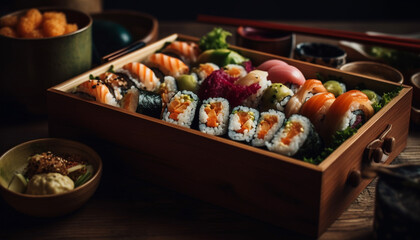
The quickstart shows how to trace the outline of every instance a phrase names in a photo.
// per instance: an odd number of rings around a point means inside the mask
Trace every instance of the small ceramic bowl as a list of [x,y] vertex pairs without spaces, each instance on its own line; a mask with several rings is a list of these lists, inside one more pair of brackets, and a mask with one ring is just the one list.
[[364,75],[370,77],[378,78],[383,80],[390,81],[396,83],[402,84],[404,80],[402,73],[396,69],[388,65],[381,63],[370,61],[354,61],[356,62],[351,62],[344,65],[340,67],[340,70],[355,73]]
[[[67,34],[53,37],[35,38],[7,37],[0,34],[0,53],[1,51],[0,65],[4,71],[2,71],[2,78],[8,81],[2,81],[2,86],[0,89],[0,100],[12,115],[16,112],[30,112],[32,115],[47,114],[46,89],[87,71],[91,68],[92,54],[92,36],[91,31],[92,21],[91,17],[87,13],[69,8],[43,7],[37,9],[42,13],[49,11],[61,12],[65,14],[68,23],[77,24],[78,30]],[[29,9],[25,9],[2,16],[3,19],[9,17],[16,16],[20,17],[26,14]]]
[[[26,142],[16,146],[9,150],[0,157],[0,192],[5,201],[18,211],[27,215],[39,217],[53,217],[67,214],[81,207],[85,202],[89,200],[96,190],[99,184],[102,172],[102,161],[99,155],[91,148],[81,143],[69,140],[56,138],[44,138]],[[9,185],[16,171],[21,170],[26,166],[28,157],[45,151],[49,151],[57,153],[63,153],[76,154],[87,160],[92,167],[94,172],[89,180],[80,186],[67,192],[58,194],[40,195],[33,195],[22,193],[9,189]]]
[[413,106],[419,109],[420,109],[420,72],[416,72],[418,73],[413,74],[410,79],[410,82],[413,88]]
[[345,64],[347,55],[345,51],[341,48],[337,46],[330,44],[325,43],[309,42],[304,42],[297,44],[294,53],[294,58],[300,60],[312,63],[326,66],[336,68],[338,68]]
[[247,27],[241,26],[237,28],[236,37],[236,45],[246,48],[250,49],[269,53],[286,57],[291,57],[292,52],[295,41],[295,37],[294,33],[273,30],[256,28],[252,27]]

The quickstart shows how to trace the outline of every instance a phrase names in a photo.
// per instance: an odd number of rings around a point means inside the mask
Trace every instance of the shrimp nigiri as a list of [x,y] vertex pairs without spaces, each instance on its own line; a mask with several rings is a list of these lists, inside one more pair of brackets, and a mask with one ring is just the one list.
[[187,74],[189,71],[189,67],[183,62],[180,59],[173,57],[160,53],[155,53],[150,56],[148,60],[149,64],[156,67],[161,71],[162,71],[164,75],[169,76],[177,77],[182,74]]
[[198,44],[192,42],[178,41],[174,41],[165,47],[164,52],[173,52],[176,54],[180,55],[185,62],[191,63],[195,63],[197,60],[198,56],[200,52]]
[[79,92],[87,94],[90,96],[94,97],[96,101],[114,106],[120,107],[119,106],[119,105],[113,94],[111,92],[107,85],[102,81],[100,80],[92,79],[94,80],[89,80],[84,82],[77,86],[76,91],[77,92]]
[[133,62],[123,65],[123,69],[127,70],[130,74],[132,78],[135,78],[135,82],[138,88],[144,89],[150,91],[154,91],[158,88],[160,83],[159,78],[157,78],[153,71],[145,65],[141,63],[137,62]]

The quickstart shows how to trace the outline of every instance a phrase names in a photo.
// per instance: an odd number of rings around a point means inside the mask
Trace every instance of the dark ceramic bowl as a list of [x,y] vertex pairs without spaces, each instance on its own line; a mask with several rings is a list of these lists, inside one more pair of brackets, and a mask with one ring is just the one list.
[[388,65],[381,63],[370,61],[354,61],[356,62],[351,62],[344,65],[340,67],[340,70],[364,75],[369,77],[373,77],[392,82],[402,84],[404,80],[402,73],[398,70]]
[[[96,190],[99,184],[102,172],[102,161],[99,155],[91,148],[81,143],[65,139],[51,138],[45,138],[26,142],[16,146],[9,150],[0,157],[0,193],[6,202],[15,209],[23,214],[40,217],[53,217],[67,214],[81,207],[85,202],[89,200]],[[42,195],[31,195],[19,192],[13,189],[9,189],[9,185],[16,171],[21,170],[26,166],[28,157],[34,154],[43,152],[50,151],[57,153],[63,153],[76,154],[87,160],[93,167],[94,171],[91,178],[84,184],[68,192],[58,194]]]
[[[2,86],[0,89],[1,110],[13,112],[25,111],[34,114],[46,114],[46,90],[50,87],[69,79],[90,69],[91,68],[92,48],[92,41],[91,30],[92,20],[90,16],[83,12],[71,9],[62,8],[40,7],[38,8],[41,12],[50,11],[59,11],[65,13],[68,23],[76,23],[78,26],[78,30],[68,34],[55,37],[39,38],[18,38],[8,37],[0,35],[0,50],[1,54],[0,63],[2,70]],[[7,15],[2,17],[13,15],[21,16],[26,13],[28,9],[24,9]]]
[[256,28],[252,27],[247,27],[241,26],[237,28],[236,37],[236,45],[246,48],[273,54],[282,56],[287,57],[291,57],[292,52],[295,41],[295,37],[294,33],[273,30]]
[[294,58],[300,60],[312,63],[326,66],[336,68],[338,68],[345,64],[347,55],[345,51],[339,47],[334,45],[325,43],[309,42],[303,42],[296,45],[294,53]]

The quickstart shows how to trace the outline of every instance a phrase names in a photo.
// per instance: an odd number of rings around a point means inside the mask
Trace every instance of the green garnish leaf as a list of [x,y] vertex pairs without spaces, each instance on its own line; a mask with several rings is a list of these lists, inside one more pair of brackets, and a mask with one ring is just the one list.
[[211,49],[224,49],[228,48],[229,45],[226,40],[227,37],[232,35],[231,33],[219,27],[215,27],[214,29],[205,35],[200,38],[199,43],[199,48],[203,51]]
[[344,142],[349,138],[354,135],[361,126],[361,124],[354,128],[350,127],[349,127],[344,130],[340,131],[338,131],[333,135],[331,143],[322,150],[320,154],[314,157],[304,157],[304,161],[309,163],[316,164],[316,165],[320,163],[326,158],[336,149]]
[[91,80],[100,80],[99,76],[96,76],[96,77],[91,74],[89,76],[90,81]]
[[111,65],[107,71],[107,72],[114,73],[115,73],[114,69],[114,65]]
[[86,171],[86,173],[78,177],[74,184],[76,186],[74,186],[75,188],[82,185],[86,182],[91,178],[92,174],[90,171]]

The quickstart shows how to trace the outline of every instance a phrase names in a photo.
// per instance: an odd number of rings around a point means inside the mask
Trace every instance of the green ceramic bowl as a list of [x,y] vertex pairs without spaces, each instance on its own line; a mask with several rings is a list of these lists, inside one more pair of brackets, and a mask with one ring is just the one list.
[[[39,217],[53,217],[67,214],[81,207],[85,202],[89,200],[96,190],[99,184],[102,172],[102,161],[99,155],[92,149],[88,146],[78,142],[70,140],[58,138],[44,138],[30,141],[21,144],[14,147],[5,153],[0,158],[0,192],[5,201],[12,207],[23,214]],[[93,167],[93,172],[92,176],[87,182],[72,190],[64,193],[44,195],[33,195],[21,193],[15,188],[11,187],[10,184],[14,176],[16,171],[22,171],[26,166],[28,157],[46,151],[50,151],[58,154],[63,153],[76,154],[87,160]]]
[[[0,89],[0,103],[2,112],[7,111],[12,112],[26,111],[30,113],[41,114],[46,113],[46,89],[80,74],[90,69],[92,60],[92,18],[86,13],[72,9],[39,7],[40,12],[51,11],[59,11],[65,13],[67,18],[67,23],[76,23],[78,26],[78,30],[69,34],[53,37],[36,39],[14,38],[0,35],[0,51],[1,53],[0,64],[2,75],[2,86]],[[16,15],[20,16],[26,13],[28,8],[8,15]]]

